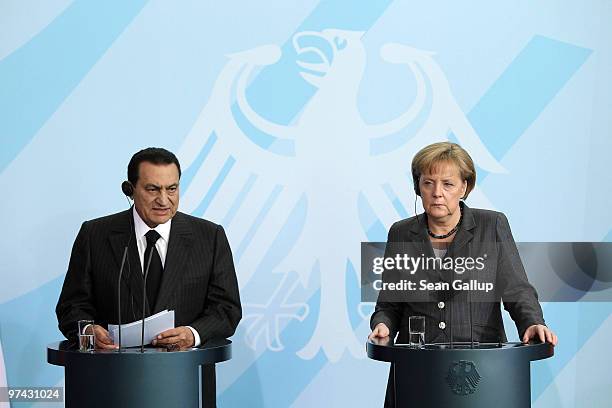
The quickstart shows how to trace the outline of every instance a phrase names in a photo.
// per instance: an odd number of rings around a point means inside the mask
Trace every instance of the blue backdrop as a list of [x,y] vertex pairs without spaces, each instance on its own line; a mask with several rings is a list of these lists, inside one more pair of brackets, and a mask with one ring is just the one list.
[[[131,154],[146,146],[163,146],[176,152],[183,166],[180,210],[224,224],[233,248],[245,314],[234,339],[234,358],[217,369],[220,407],[381,407],[388,369],[385,364],[365,359],[364,346],[372,305],[360,303],[358,277],[360,241],[384,241],[390,224],[415,212],[409,170],[411,158],[423,145],[442,140],[458,141],[472,154],[478,167],[477,188],[467,201],[469,205],[505,211],[518,241],[610,241],[612,223],[609,163],[612,99],[612,9],[608,0],[495,2],[321,0],[238,2],[167,1],[1,0],[0,7],[0,179],[4,232],[0,237],[0,386],[62,386],[63,370],[45,364],[45,345],[60,338],[54,311],[73,241],[82,221],[127,208],[119,187]],[[545,319],[561,338],[554,358],[533,365],[532,398],[535,407],[604,407],[612,396],[607,370],[612,358],[606,351],[612,331],[611,303],[544,303]],[[505,316],[509,338],[516,339],[516,328]]]

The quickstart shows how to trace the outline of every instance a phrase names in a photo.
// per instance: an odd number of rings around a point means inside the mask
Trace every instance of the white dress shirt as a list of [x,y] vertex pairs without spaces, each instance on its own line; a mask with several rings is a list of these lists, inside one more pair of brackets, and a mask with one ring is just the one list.
[[[144,255],[147,245],[146,234],[151,228],[142,220],[134,206],[133,211],[134,224],[136,241],[141,265],[141,269],[144,273],[145,268],[144,263]],[[165,266],[165,259],[166,257],[169,239],[172,219],[169,219],[166,223],[157,225],[154,229],[156,231],[160,234],[161,238],[157,240],[155,246],[161,259],[162,267]]]
[[[136,241],[143,274],[145,269],[144,264],[144,254],[147,246],[146,235],[147,232],[152,229],[144,222],[136,210],[135,205],[133,208],[133,215]],[[157,225],[154,229],[160,234],[161,238],[157,240],[155,246],[160,257],[162,265],[162,267],[165,266],[165,262],[169,240],[172,218],[165,223]],[[192,326],[187,326],[193,333],[195,343],[193,347],[198,347],[200,344],[200,338],[198,333]]]

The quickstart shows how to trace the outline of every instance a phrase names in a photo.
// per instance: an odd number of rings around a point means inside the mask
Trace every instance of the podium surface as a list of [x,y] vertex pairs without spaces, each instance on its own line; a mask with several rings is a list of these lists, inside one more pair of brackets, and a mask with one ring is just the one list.
[[182,351],[168,351],[162,348],[145,348],[144,353],[140,353],[140,348],[88,352],[79,352],[74,344],[64,341],[50,344],[47,348],[47,361],[51,364],[65,367],[65,404],[66,408],[77,407],[170,407],[174,406],[187,407],[199,407],[204,391],[201,386],[205,379],[200,377],[200,366],[218,363],[231,359],[231,340],[210,341],[200,348],[193,348]]
[[475,343],[472,348],[471,343],[454,343],[452,348],[449,343],[430,344],[420,348],[414,348],[407,345],[394,344],[392,338],[367,340],[366,347],[368,357],[375,360],[392,363],[392,373],[394,384],[396,407],[437,408],[441,407],[466,408],[527,408],[531,406],[530,378],[530,362],[554,356],[554,347],[548,343]]

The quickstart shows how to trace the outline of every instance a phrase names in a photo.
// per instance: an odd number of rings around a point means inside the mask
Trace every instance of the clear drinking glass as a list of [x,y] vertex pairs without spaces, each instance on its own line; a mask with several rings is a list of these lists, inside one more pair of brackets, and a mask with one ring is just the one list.
[[409,342],[410,346],[416,347],[420,347],[424,346],[425,342],[425,316],[409,316]]
[[78,320],[78,333],[79,351],[84,352],[90,352],[95,350],[95,337],[93,329],[94,321],[92,320]]

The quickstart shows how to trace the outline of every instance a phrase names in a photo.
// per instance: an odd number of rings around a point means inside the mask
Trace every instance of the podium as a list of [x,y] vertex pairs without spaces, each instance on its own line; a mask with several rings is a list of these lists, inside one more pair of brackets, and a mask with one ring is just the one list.
[[144,354],[140,352],[140,348],[123,349],[119,352],[115,350],[107,351],[79,352],[74,344],[64,341],[47,345],[47,363],[65,367],[65,404],[66,408],[83,407],[149,407],[200,407],[200,400],[204,400],[204,375],[200,376],[200,366],[213,364],[231,359],[231,340],[210,341],[200,348],[193,348],[183,351],[167,351],[161,348],[145,348]]
[[469,343],[454,343],[452,348],[448,343],[426,345],[421,348],[413,348],[408,345],[394,344],[392,338],[367,340],[366,347],[368,357],[375,360],[392,363],[392,376],[394,383],[396,407],[439,408],[443,407],[464,408],[525,408],[531,406],[530,373],[530,362],[551,357],[554,353],[554,347],[548,343],[527,344],[517,343],[477,343],[473,346]]

